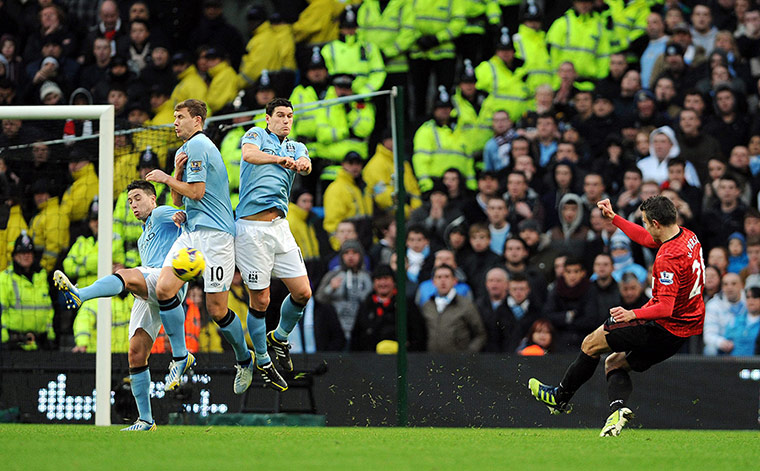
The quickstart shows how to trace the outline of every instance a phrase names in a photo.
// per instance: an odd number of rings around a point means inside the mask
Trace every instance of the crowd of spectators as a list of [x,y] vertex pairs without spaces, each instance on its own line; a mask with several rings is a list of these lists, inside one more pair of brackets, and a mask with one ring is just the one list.
[[[596,202],[609,197],[617,214],[641,224],[640,202],[659,193],[672,199],[679,211],[679,223],[698,233],[706,255],[703,281],[707,312],[704,336],[691,342],[684,352],[712,355],[760,354],[760,7],[756,0],[520,0],[321,0],[256,3],[246,10],[245,32],[228,23],[224,1],[1,0],[0,5],[0,105],[114,104],[117,122],[115,145],[113,266],[139,266],[136,242],[142,229],[128,208],[124,188],[156,167],[170,171],[177,143],[171,132],[173,104],[191,97],[207,101],[210,116],[249,113],[213,124],[207,131],[219,146],[228,169],[233,206],[237,203],[241,136],[270,99],[284,95],[296,105],[405,86],[406,138],[399,146],[408,154],[403,181],[406,191],[406,305],[409,350],[438,352],[501,352],[533,355],[576,350],[584,336],[608,318],[610,306],[639,307],[648,300],[654,251],[635,245],[596,209]],[[387,96],[345,102],[297,114],[290,138],[306,143],[315,171],[297,180],[287,217],[307,265],[315,294],[291,340],[295,352],[338,351],[395,352],[397,296],[394,150]],[[97,304],[84,305],[76,315],[65,310],[49,285],[50,273],[60,267],[82,287],[93,281],[97,271],[97,151],[83,137],[98,135],[97,122],[86,120],[25,121],[4,118],[0,138],[0,269],[3,346],[22,349],[55,348],[94,352]],[[222,351],[219,336],[205,311],[199,286],[192,286],[186,302],[188,346],[203,351]],[[125,351],[130,296],[113,299],[113,351]],[[238,274],[229,296],[245,323],[247,295]],[[170,204],[167,189],[158,185],[158,204]],[[275,282],[273,302],[286,292]]]

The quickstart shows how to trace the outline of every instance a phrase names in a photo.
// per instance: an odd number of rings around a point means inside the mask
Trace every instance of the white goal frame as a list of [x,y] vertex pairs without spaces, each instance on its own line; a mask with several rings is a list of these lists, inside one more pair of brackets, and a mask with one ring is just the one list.
[[[55,119],[99,119],[99,153],[98,157],[99,201],[112,203],[113,195],[114,152],[114,107],[110,105],[54,105],[50,106],[0,106],[0,119],[40,120]],[[95,426],[111,426],[111,327],[111,298],[99,298],[98,303],[97,328],[96,376],[96,399]],[[98,238],[100,242],[113,240],[113,204],[104,204],[100,203],[98,215]],[[100,243],[98,247],[98,278],[112,274],[112,244]]]

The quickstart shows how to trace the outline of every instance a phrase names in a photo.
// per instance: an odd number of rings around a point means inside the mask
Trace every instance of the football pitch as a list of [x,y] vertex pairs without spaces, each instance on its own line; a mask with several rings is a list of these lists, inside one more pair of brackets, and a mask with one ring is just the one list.
[[760,438],[757,431],[696,431],[629,429],[618,438],[598,438],[599,430],[581,429],[356,428],[211,427],[162,426],[152,433],[120,433],[118,427],[99,427],[79,425],[14,425],[0,425],[0,467],[5,471],[18,470],[133,470],[140,469],[187,470],[285,469],[292,470],[389,470],[393,471],[525,469],[533,471],[546,470],[743,470],[756,469],[760,460]]

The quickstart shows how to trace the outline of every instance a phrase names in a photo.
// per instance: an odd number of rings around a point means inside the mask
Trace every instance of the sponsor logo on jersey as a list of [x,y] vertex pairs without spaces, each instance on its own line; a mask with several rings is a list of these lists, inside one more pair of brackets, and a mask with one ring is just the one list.
[[289,153],[294,153],[295,151],[295,144],[291,142],[287,142],[286,145],[286,151]]
[[202,162],[198,160],[196,161],[191,161],[190,164],[190,170],[193,172],[200,172],[202,167]]
[[256,133],[254,129],[250,129],[252,130],[247,131],[245,135],[246,138],[251,138],[256,139],[258,138],[258,134]]
[[661,273],[660,271],[659,282],[663,285],[669,285],[673,284],[674,280],[674,273],[670,272],[662,271]]

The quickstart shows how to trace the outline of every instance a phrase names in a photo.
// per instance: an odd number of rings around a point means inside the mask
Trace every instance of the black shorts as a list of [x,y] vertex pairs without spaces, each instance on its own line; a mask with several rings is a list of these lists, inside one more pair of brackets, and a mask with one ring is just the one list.
[[654,321],[638,320],[622,323],[616,323],[610,318],[604,323],[604,328],[607,333],[606,340],[613,352],[625,352],[627,361],[633,371],[641,372],[646,370],[653,365],[663,361],[675,354],[682,346],[686,342],[687,338],[675,336]]

